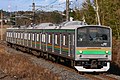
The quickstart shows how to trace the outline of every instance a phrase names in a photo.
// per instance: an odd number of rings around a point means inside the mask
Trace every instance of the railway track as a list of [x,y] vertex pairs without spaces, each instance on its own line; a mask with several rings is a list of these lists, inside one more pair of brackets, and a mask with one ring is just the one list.
[[120,80],[120,76],[115,75],[111,74],[100,74],[86,73],[82,73],[82,75],[75,70],[66,66],[59,64],[56,63],[51,61],[46,60],[42,58],[38,58],[32,55],[26,54],[20,51],[16,51],[16,50],[11,48],[4,45],[1,46],[4,46],[7,52],[15,54],[17,53],[18,54],[25,55],[23,56],[28,56],[34,64],[40,65],[41,66],[45,68],[46,68],[46,72],[47,70],[48,69],[55,73],[60,75],[59,80]]

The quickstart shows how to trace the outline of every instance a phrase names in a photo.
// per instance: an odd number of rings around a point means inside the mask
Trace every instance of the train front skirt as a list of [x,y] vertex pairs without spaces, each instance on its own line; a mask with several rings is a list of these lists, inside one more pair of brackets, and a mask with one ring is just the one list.
[[110,66],[110,62],[107,62],[107,66],[103,66],[103,68],[99,69],[87,69],[82,66],[75,66],[76,69],[81,72],[105,72],[109,70]]

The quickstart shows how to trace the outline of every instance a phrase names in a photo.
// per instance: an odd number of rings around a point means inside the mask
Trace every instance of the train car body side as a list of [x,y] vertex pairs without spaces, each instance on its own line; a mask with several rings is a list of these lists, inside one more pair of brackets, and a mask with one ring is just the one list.
[[112,55],[112,36],[112,32],[110,28],[101,26],[96,26],[82,26],[71,29],[71,26],[68,30],[67,28],[63,29],[7,29],[7,35],[6,40],[9,45],[15,48],[18,48],[24,51],[30,52],[35,50],[37,55],[41,55],[41,51],[43,53],[42,55],[48,55],[55,56],[58,60],[58,57],[64,59],[64,62],[69,63],[67,62],[71,62],[69,64],[74,67],[79,71],[84,72],[103,72],[108,71],[108,70],[110,67],[110,63]]
[[23,30],[14,29],[12,30],[8,30],[7,32],[7,36],[6,40],[9,44],[10,43],[23,46],[26,47],[38,50],[45,52],[51,53],[57,55],[59,55],[63,57],[68,57],[66,58],[73,59],[74,61],[75,57],[75,46],[74,48],[75,44],[74,46],[75,42],[74,44],[75,36],[75,30],[51,30],[53,29],[49,30],[44,30],[36,29],[38,30],[33,29]]

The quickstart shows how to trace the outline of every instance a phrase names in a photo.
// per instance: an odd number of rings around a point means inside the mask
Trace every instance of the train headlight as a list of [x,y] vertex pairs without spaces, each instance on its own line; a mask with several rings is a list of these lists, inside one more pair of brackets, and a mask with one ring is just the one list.
[[81,55],[83,51],[80,50],[81,51],[79,51]]
[[106,54],[110,53],[108,52],[110,51],[106,51]]

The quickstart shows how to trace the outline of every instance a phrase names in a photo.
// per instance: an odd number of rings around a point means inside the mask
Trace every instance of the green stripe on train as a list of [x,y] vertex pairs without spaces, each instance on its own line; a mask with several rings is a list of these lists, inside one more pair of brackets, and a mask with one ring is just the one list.
[[77,49],[76,54],[80,54],[90,55],[94,54],[95,55],[102,55],[107,54],[111,55],[111,51],[108,51],[108,53],[105,53],[107,52],[102,50],[100,51],[88,50],[81,51],[83,52],[81,54],[80,51],[78,50]]

